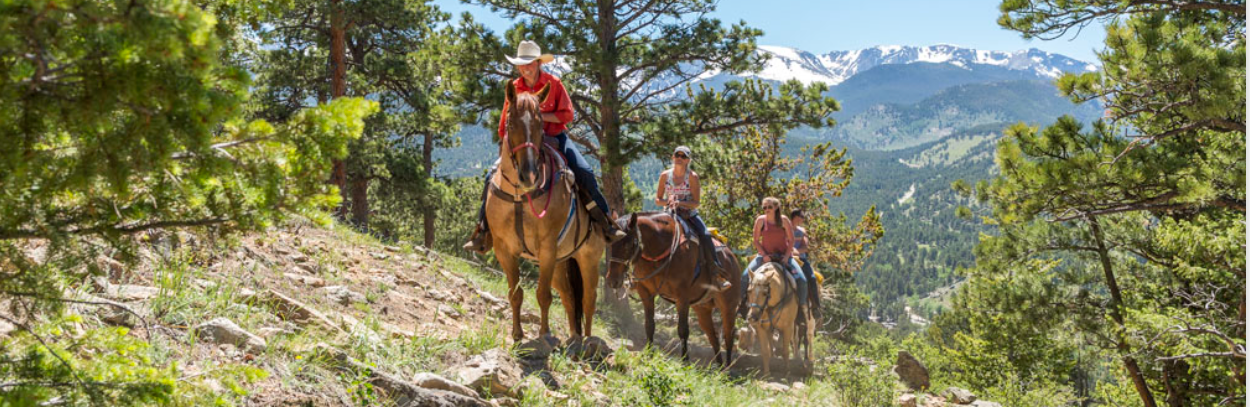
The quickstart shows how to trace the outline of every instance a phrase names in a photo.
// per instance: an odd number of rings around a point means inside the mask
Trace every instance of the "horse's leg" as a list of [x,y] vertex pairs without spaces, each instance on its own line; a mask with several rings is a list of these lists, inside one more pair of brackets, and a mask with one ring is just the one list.
[[756,344],[760,351],[761,362],[763,366],[763,374],[767,377],[770,373],[770,364],[772,356],[771,335],[772,327],[768,325],[758,325],[753,327],[757,335]]
[[[789,326],[783,326],[781,330],[781,339],[779,349],[781,353],[782,359],[787,370],[790,370],[790,356],[791,346],[798,345],[793,342],[796,326],[795,319],[791,317]],[[796,347],[795,352],[797,357],[797,349]]]
[[641,302],[642,302],[644,310],[645,330],[647,345],[649,347],[653,344],[655,327],[655,294],[648,291],[640,287],[637,291]]
[[[732,360],[732,353],[737,332],[735,325],[736,318],[735,317],[736,304],[734,304],[728,299],[729,295],[722,293],[718,297],[716,302],[720,311],[722,328],[722,334],[724,342],[724,347],[726,351],[723,361],[723,366],[727,367]],[[728,292],[734,292],[733,287]]]
[[553,278],[553,283],[554,287],[560,295],[562,304],[565,311],[569,328],[570,337],[575,337],[580,335],[578,330],[579,326],[576,317],[576,308],[577,304],[572,293],[574,289],[571,284],[568,273],[571,266],[567,260],[559,265]]
[[512,313],[512,339],[516,342],[520,342],[523,337],[523,332],[521,324],[521,309],[523,302],[523,291],[519,284],[520,277],[518,260],[516,257],[496,251],[496,257],[501,267],[505,272],[508,283],[509,293],[508,297]]
[[708,304],[694,308],[700,327],[704,332],[712,348],[713,352],[714,361],[720,362],[720,345],[715,328],[714,320],[712,318],[712,307]]
[[688,347],[689,327],[689,323],[688,319],[690,306],[684,299],[679,299],[678,303],[676,304],[678,321],[678,332],[681,342],[681,355],[684,362],[689,362]]
[[582,249],[588,253],[578,255],[578,267],[582,277],[582,311],[582,317],[584,326],[583,334],[588,337],[592,335],[592,329],[596,308],[600,274],[599,271],[601,260],[603,256],[603,251],[601,247],[596,250],[590,250]]
[[540,310],[540,327],[539,336],[544,337],[550,335],[549,322],[549,308],[553,299],[552,296],[552,280],[558,266],[555,250],[557,244],[545,242],[546,239],[539,239],[544,242],[538,252],[539,266],[539,276],[537,288],[537,297]]

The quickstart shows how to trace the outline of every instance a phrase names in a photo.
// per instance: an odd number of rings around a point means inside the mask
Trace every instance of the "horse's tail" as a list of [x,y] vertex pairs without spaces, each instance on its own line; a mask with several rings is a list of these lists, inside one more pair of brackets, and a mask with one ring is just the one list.
[[573,324],[576,328],[576,331],[579,336],[583,334],[584,307],[583,300],[585,296],[581,271],[581,267],[576,260],[568,262],[569,266],[566,268],[574,302],[574,319]]

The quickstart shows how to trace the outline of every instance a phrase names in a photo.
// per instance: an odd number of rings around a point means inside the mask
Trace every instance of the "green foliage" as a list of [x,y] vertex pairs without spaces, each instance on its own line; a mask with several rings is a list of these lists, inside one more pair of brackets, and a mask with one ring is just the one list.
[[[816,263],[825,263],[835,269],[850,272],[857,270],[883,232],[874,208],[870,208],[853,228],[846,225],[845,215],[831,216],[828,209],[829,199],[838,197],[850,183],[853,173],[851,162],[843,158],[846,150],[835,150],[827,143],[803,147],[798,157],[786,157],[781,150],[786,138],[780,132],[752,127],[719,143],[707,143],[699,146],[701,175],[705,186],[700,211],[710,226],[719,227],[731,247],[751,253],[752,226],[763,198],[773,196],[781,199],[784,213],[800,208],[809,214],[807,230],[812,242],[809,255]],[[790,178],[780,178],[775,175],[794,173]]]
[[966,183],[958,186],[989,206],[997,233],[982,236],[976,262],[949,318],[939,321],[935,339],[956,365],[989,364],[1009,373],[958,378],[999,392],[1012,401],[1068,392],[1054,384],[1068,385],[1076,397],[1100,403],[1208,405],[1244,400],[1245,270],[1245,5],[1211,1],[1187,3],[1006,1],[1000,24],[1029,36],[1053,37],[1100,15],[1119,16],[1108,27],[1107,48],[1099,54],[1102,72],[1063,76],[1057,86],[1076,102],[1100,99],[1108,109],[1108,120],[1088,128],[1068,116],[1041,130],[1021,124],[1010,128],[996,151],[1001,175],[969,192]]
[[840,362],[828,364],[826,376],[829,380],[829,385],[836,389],[836,399],[841,406],[852,407],[887,406],[896,403],[897,395],[896,380],[888,369],[878,366],[869,366],[854,362]]
[[163,366],[153,361],[153,352],[148,343],[128,335],[126,328],[102,328],[83,331],[80,325],[81,317],[73,315],[40,325],[27,332],[20,332],[0,342],[0,377],[5,381],[5,388],[0,393],[0,404],[11,406],[33,406],[50,399],[59,398],[61,403],[72,405],[143,405],[171,402],[177,389],[187,390],[187,386],[177,382],[178,372],[174,366]]

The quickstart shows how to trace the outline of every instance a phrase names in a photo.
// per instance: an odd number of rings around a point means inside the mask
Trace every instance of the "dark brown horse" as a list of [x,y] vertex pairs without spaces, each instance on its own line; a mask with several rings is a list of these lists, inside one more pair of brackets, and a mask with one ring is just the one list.
[[520,313],[523,297],[519,284],[519,262],[522,257],[537,261],[539,268],[537,294],[541,315],[539,337],[549,334],[548,310],[552,300],[552,285],[559,291],[568,319],[571,337],[590,336],[597,295],[599,275],[598,269],[606,243],[601,234],[591,231],[589,214],[578,201],[573,189],[572,174],[559,168],[563,158],[555,149],[544,145],[544,135],[539,107],[550,88],[545,87],[536,93],[518,93],[510,82],[505,92],[509,105],[505,135],[501,141],[498,169],[492,179],[486,205],[486,214],[496,257],[505,273],[509,284],[509,299],[513,318],[512,339],[519,342],[524,337],[520,322]]
[[[712,317],[713,309],[720,309],[724,352],[721,364],[727,367],[731,360],[735,332],[735,312],[739,303],[738,278],[730,279],[732,287],[718,293],[715,279],[716,271],[705,266],[695,277],[696,263],[699,257],[698,238],[687,231],[683,232],[674,215],[663,212],[633,214],[617,219],[618,226],[630,236],[611,245],[608,283],[614,288],[619,288],[628,280],[644,307],[647,342],[649,346],[654,340],[655,299],[657,295],[676,305],[678,316],[678,333],[682,343],[681,355],[688,361],[689,310],[693,308],[716,356],[721,357],[721,346]],[[736,258],[725,246],[720,246],[716,253],[722,265],[732,272],[740,269]],[[633,273],[628,273],[632,265]]]

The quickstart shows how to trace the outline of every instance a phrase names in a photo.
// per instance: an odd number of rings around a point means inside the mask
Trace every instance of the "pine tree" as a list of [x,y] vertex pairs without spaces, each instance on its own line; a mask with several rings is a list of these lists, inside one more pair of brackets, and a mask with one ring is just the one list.
[[[1245,320],[1245,3],[1238,1],[1091,1],[1087,2],[1005,1],[999,23],[1028,37],[1054,38],[1097,19],[1108,20],[1106,47],[1099,55],[1103,70],[1059,78],[1059,90],[1077,102],[1100,100],[1109,111],[1106,119],[1087,127],[1066,116],[1043,130],[1023,125],[1012,126],[998,148],[997,159],[1002,175],[975,188],[979,199],[990,204],[998,235],[984,236],[977,250],[977,264],[960,299],[963,317],[971,321],[971,332],[995,345],[1029,350],[1010,360],[1017,372],[1039,373],[1039,367],[1058,379],[1065,376],[1063,349],[1085,342],[1095,345],[1114,369],[1099,380],[1106,386],[1128,386],[1142,405],[1211,405],[1245,400]],[[1098,366],[1084,366],[1083,371],[1100,371]],[[1102,399],[1109,404],[1132,402]],[[956,187],[971,192],[965,184]]]

